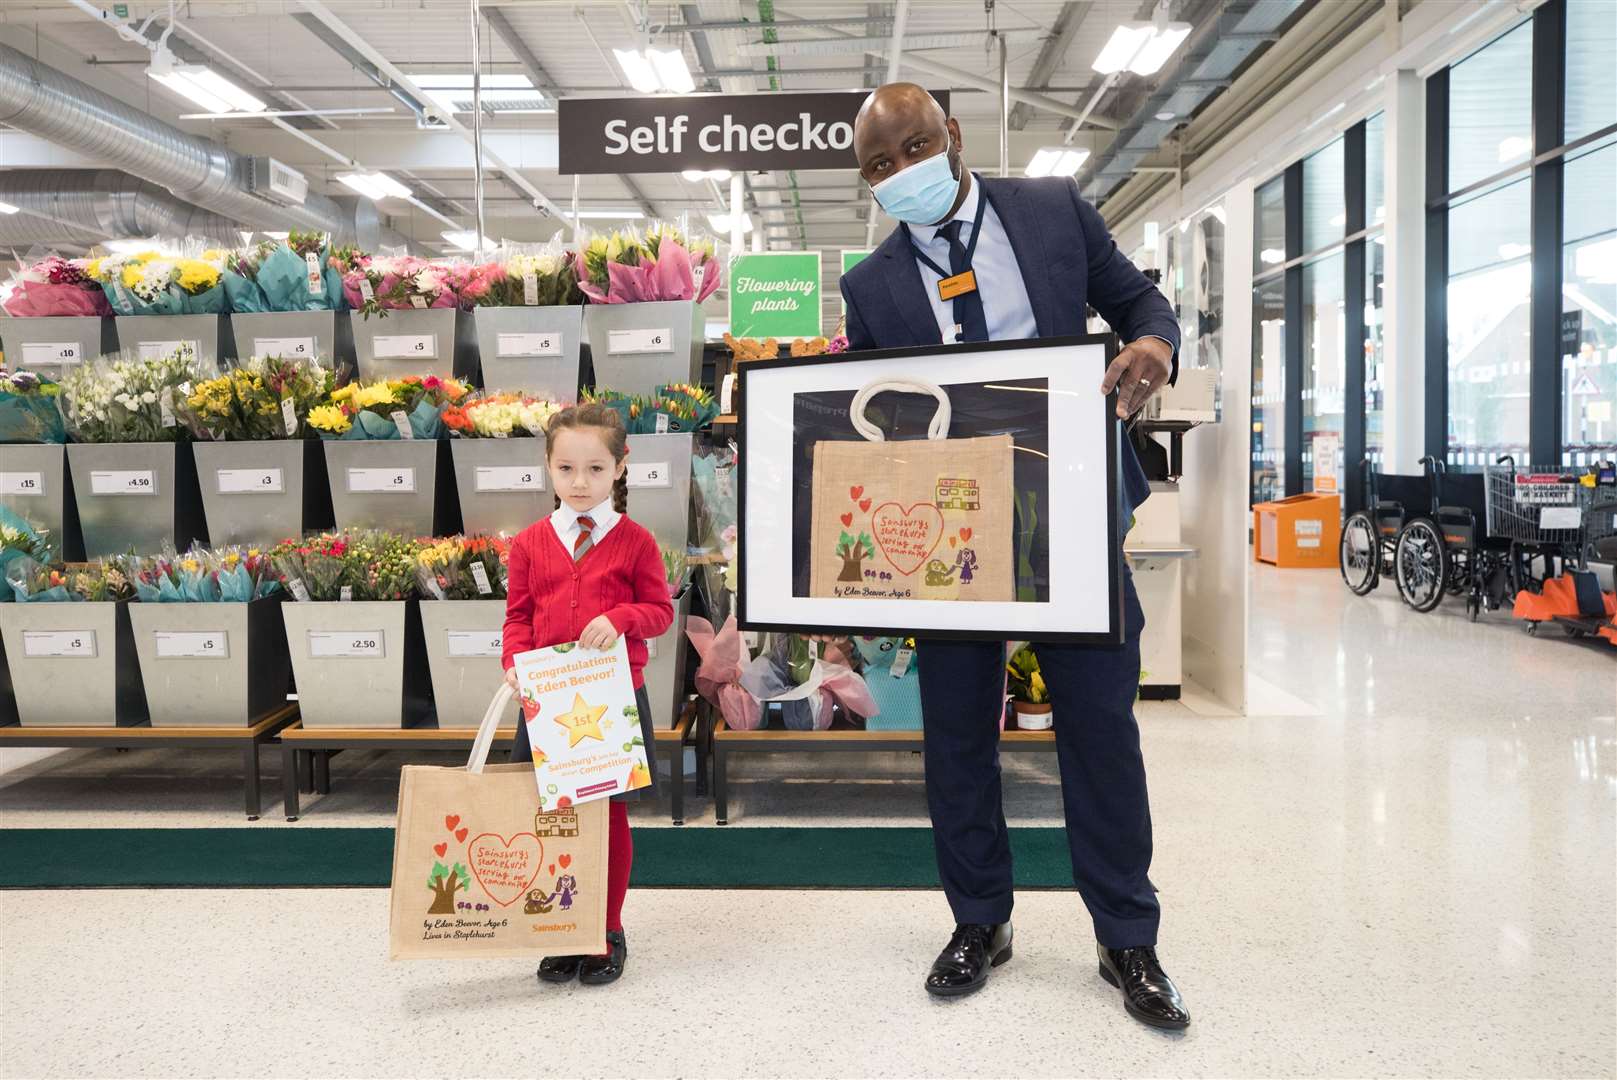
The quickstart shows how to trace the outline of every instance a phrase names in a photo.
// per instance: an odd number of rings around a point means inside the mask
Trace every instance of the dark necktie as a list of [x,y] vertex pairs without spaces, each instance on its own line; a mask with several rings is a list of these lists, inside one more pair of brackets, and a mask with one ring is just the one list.
[[[954,318],[961,328],[960,340],[969,342],[990,340],[981,294],[982,280],[978,277],[978,288],[954,297],[952,301]],[[964,222],[957,219],[944,224],[937,232],[948,241],[951,275],[958,275],[969,268],[965,246],[959,238]]]
[[574,543],[573,554],[576,563],[593,545],[592,535],[595,523],[589,515],[580,515],[577,521],[580,531]]

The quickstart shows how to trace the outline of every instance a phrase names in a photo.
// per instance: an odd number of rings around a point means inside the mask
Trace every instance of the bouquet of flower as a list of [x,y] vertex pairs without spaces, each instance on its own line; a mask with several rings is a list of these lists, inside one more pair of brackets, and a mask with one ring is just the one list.
[[61,443],[66,441],[65,421],[59,407],[60,386],[50,379],[28,371],[9,372],[0,367],[0,443]]
[[264,312],[344,310],[343,273],[362,256],[351,246],[333,247],[325,233],[292,231],[284,241],[270,240],[226,254],[224,283],[230,299],[231,310],[238,312]]
[[206,439],[236,441],[291,438],[309,434],[305,422],[311,409],[329,397],[334,387],[334,373],[312,358],[250,357],[228,373],[195,383],[185,401],[185,417],[196,436]]
[[[0,571],[17,558],[28,558],[40,563],[47,563],[54,553],[48,530],[37,529],[18,515],[0,505]],[[0,600],[10,600],[10,589],[4,589],[4,596],[0,596]]]
[[112,315],[112,310],[103,291],[97,281],[87,273],[88,259],[66,260],[52,254],[14,275],[18,287],[2,306],[7,314],[16,317],[97,316]]
[[310,409],[307,418],[309,425],[326,439],[437,439],[443,434],[442,416],[446,409],[464,399],[470,392],[468,387],[457,380],[430,376],[409,376],[404,378],[366,383],[351,383],[330,392],[325,402]]
[[369,531],[345,531],[283,541],[268,554],[281,584],[296,601],[377,600],[409,599],[416,593],[416,542],[388,533]]
[[144,602],[247,602],[273,593],[281,586],[268,556],[256,548],[230,547],[214,550],[195,544],[187,553],[177,554],[171,549],[155,556],[129,556],[120,560],[122,571],[129,580],[137,600]]
[[68,420],[78,441],[103,443],[177,441],[186,430],[178,421],[192,384],[203,375],[188,343],[168,355],[152,359],[117,358],[85,363],[65,377],[62,386]]
[[563,407],[557,403],[516,394],[492,394],[466,398],[462,403],[448,406],[443,410],[442,421],[452,437],[475,438],[542,437],[550,420]]
[[477,536],[455,536],[419,541],[417,551],[417,575],[423,597],[442,600],[504,599],[507,591],[510,540],[503,537]]
[[426,260],[406,255],[396,256],[375,256],[362,260],[343,275],[343,288],[348,304],[368,319],[373,313],[384,317],[387,310],[419,309],[454,307],[460,302],[451,275],[453,264]]
[[721,274],[711,241],[698,241],[690,246],[672,225],[654,223],[644,235],[624,230],[591,238],[584,249],[585,280],[578,285],[592,303],[615,303],[678,300],[705,300],[720,284]]
[[587,389],[581,393],[581,400],[603,404],[618,412],[628,434],[651,434],[694,431],[710,423],[717,414],[716,404],[705,390],[684,384],[676,384],[660,388],[651,396],[626,395],[611,389]]
[[132,597],[134,591],[127,577],[115,561],[105,561],[69,566],[57,563],[48,564],[28,556],[13,559],[4,568],[4,578],[16,602],[101,602],[125,600]]
[[657,388],[656,397],[668,406],[671,420],[677,417],[688,426],[673,428],[669,430],[696,430],[709,427],[718,414],[718,404],[711,392],[702,387],[691,384],[667,384]]
[[687,570],[688,557],[684,546],[660,546],[670,597],[676,596],[684,584]]
[[[583,303],[585,298],[578,284],[579,267],[577,253],[565,249],[554,239],[536,250],[527,245],[516,245],[500,250],[492,267],[495,273],[485,275],[489,286],[485,293],[470,298],[475,306],[557,306]],[[468,297],[462,293],[463,306]]]

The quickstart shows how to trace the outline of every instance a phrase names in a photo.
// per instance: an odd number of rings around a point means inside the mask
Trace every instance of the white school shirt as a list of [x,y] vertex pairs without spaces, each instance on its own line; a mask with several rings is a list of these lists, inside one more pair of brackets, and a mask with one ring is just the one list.
[[592,546],[599,545],[605,536],[622,516],[613,509],[610,496],[596,506],[582,514],[564,503],[549,516],[554,530],[567,552],[572,553],[580,532],[579,517],[588,515],[595,524],[591,534]]

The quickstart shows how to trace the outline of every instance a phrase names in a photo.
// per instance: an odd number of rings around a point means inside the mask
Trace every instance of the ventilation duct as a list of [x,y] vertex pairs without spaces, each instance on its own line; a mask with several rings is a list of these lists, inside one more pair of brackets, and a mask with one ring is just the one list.
[[238,225],[232,220],[184,202],[156,185],[114,170],[29,170],[0,171],[0,200],[17,206],[25,212],[0,217],[0,243],[21,249],[25,245],[74,243],[85,248],[103,239],[130,237],[201,237],[225,247],[240,244]]

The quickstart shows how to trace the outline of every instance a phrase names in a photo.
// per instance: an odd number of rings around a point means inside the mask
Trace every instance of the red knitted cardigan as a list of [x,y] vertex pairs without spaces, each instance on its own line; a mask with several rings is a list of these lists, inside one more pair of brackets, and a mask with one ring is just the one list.
[[548,516],[523,529],[512,544],[509,562],[508,594],[503,637],[503,667],[510,668],[517,653],[577,640],[587,623],[604,613],[621,635],[627,636],[627,650],[635,688],[643,686],[643,670],[648,658],[646,639],[662,635],[672,623],[673,615],[660,548],[650,531],[623,515],[601,541],[575,562],[560,540]]

